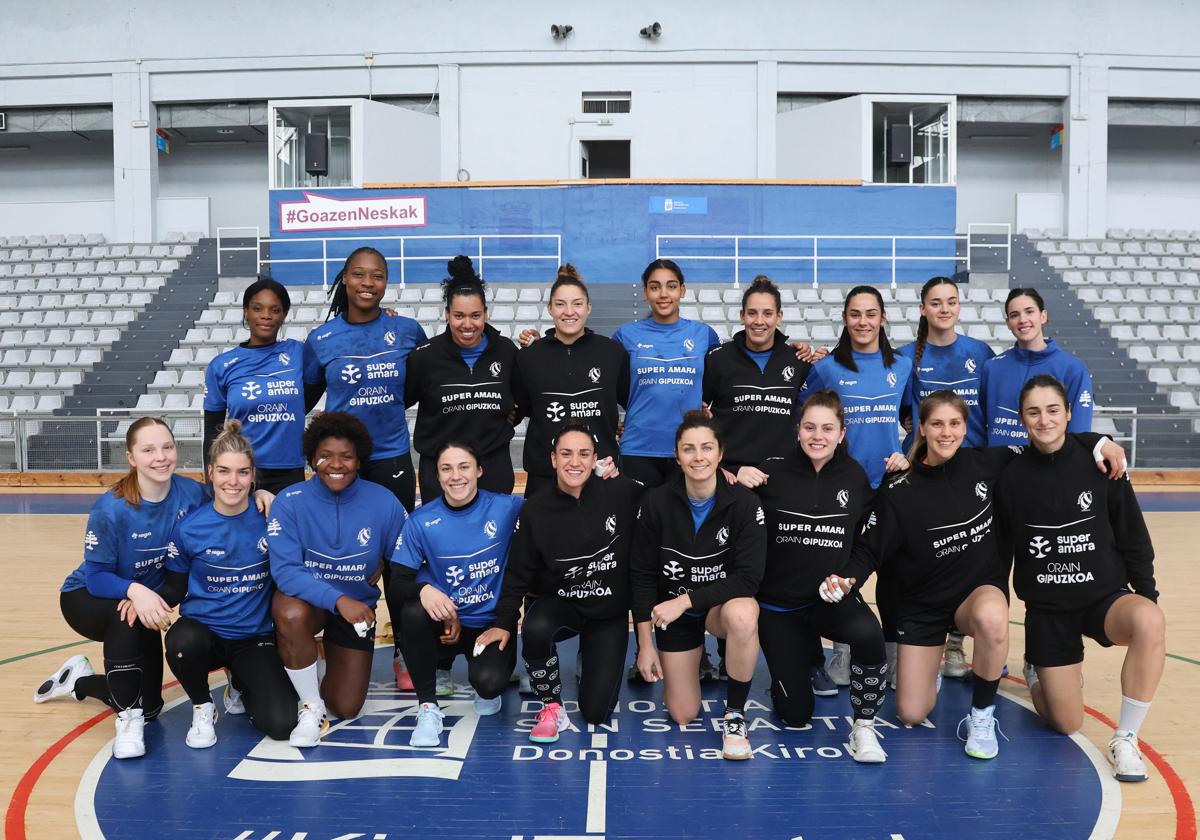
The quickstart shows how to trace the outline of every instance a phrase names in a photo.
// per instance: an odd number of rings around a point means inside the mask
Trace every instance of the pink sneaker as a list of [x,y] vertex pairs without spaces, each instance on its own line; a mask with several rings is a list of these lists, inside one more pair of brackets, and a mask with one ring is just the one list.
[[746,760],[752,758],[752,753],[748,739],[745,720],[740,712],[727,712],[721,723],[721,727],[723,735],[723,757],[728,760]]
[[393,660],[393,667],[395,678],[395,683],[398,690],[405,691],[414,691],[414,685],[410,674],[402,657],[396,656]]
[[529,736],[531,741],[537,743],[553,743],[558,740],[560,732],[569,727],[570,723],[568,715],[559,703],[548,703],[537,715],[536,722]]

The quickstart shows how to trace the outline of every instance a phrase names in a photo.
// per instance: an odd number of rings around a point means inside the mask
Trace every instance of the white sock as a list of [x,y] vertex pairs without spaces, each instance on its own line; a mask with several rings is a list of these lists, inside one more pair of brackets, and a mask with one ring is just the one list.
[[293,685],[301,702],[312,708],[324,708],[320,692],[320,685],[318,675],[317,663],[315,662],[305,668],[295,670],[285,668],[286,673]]
[[1118,734],[1125,732],[1129,733],[1136,737],[1140,728],[1148,713],[1151,703],[1136,700],[1122,695],[1121,711],[1117,730]]

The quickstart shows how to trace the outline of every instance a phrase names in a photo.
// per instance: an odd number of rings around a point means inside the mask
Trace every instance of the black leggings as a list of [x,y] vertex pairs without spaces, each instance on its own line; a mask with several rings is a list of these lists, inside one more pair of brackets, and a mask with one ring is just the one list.
[[305,470],[303,466],[297,468],[279,469],[259,468],[256,472],[256,487],[277,495],[285,488],[297,483],[305,482]]
[[415,506],[416,479],[410,452],[384,459],[372,459],[360,468],[360,474],[363,478],[386,487],[401,503],[407,512],[411,513]]
[[442,645],[439,640],[443,632],[443,622],[431,619],[418,599],[405,601],[401,611],[403,634],[402,650],[411,675],[419,703],[436,703],[436,671],[439,667],[444,653],[449,652],[451,661],[454,655],[461,653],[468,659],[468,681],[482,699],[491,699],[500,695],[507,686],[516,664],[516,639],[511,640],[501,652],[498,644],[489,644],[479,656],[472,655],[476,639],[486,628],[461,627],[459,640],[454,645]]
[[899,579],[894,569],[886,565],[876,574],[876,603],[879,613],[879,617],[884,639],[888,642],[896,642],[898,638],[896,630],[899,616],[899,604],[900,600]]
[[[478,483],[479,488],[501,494],[511,494],[514,487],[515,479],[508,443],[502,449],[480,455],[480,465],[483,469],[483,474]],[[436,459],[434,455],[422,453],[419,466],[419,482],[422,504],[429,503],[443,494],[438,480]]]
[[94,697],[117,711],[133,708],[143,708],[147,720],[153,720],[162,709],[163,654],[161,632],[146,628],[139,621],[132,627],[120,618],[117,600],[97,598],[83,588],[60,593],[60,606],[63,616],[74,631],[86,638],[103,643],[104,674],[81,678],[75,685],[76,698]]
[[212,701],[207,675],[211,670],[228,667],[238,690],[242,691],[245,708],[252,724],[269,737],[278,740],[286,740],[297,721],[297,696],[277,651],[273,635],[241,639],[223,639],[202,623],[187,617],[181,617],[166,634],[165,640],[169,666],[195,706]]
[[803,726],[812,719],[814,701],[809,668],[820,663],[812,661],[812,639],[822,636],[848,644],[851,649],[851,701],[856,718],[872,719],[882,703],[884,692],[885,648],[880,626],[873,613],[856,593],[837,604],[820,603],[801,610],[778,612],[762,608],[759,614],[759,639],[772,678],[771,693],[776,713],[788,726]]
[[648,488],[656,487],[665,484],[679,474],[679,466],[674,457],[659,457],[626,455],[622,454],[619,461],[621,473],[627,477],[636,480]]
[[556,642],[580,635],[581,671],[579,678],[579,708],[586,723],[601,724],[608,718],[617,701],[626,658],[629,632],[626,614],[606,619],[588,619],[581,615],[575,606],[558,597],[539,597],[529,605],[524,618],[522,633],[523,653],[535,693],[543,703],[561,702],[561,679]]

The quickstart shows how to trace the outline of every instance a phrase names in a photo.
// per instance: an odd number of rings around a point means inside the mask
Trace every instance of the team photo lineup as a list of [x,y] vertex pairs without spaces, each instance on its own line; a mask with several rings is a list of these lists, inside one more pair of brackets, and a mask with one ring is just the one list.
[[[625,682],[659,683],[669,720],[683,727],[702,715],[702,681],[724,681],[724,708],[712,745],[731,761],[751,759],[755,746],[744,715],[761,656],[772,714],[789,728],[810,723],[817,696],[848,698],[848,756],[868,765],[888,761],[874,720],[889,699],[902,726],[919,727],[935,709],[944,677],[972,680],[957,732],[968,761],[995,759],[1006,747],[996,697],[1008,660],[1011,599],[1025,607],[1024,679],[1045,728],[1069,736],[1083,727],[1084,639],[1126,649],[1119,682],[1094,700],[1116,723],[1106,751],[1114,779],[1134,783],[1149,778],[1137,738],[1164,670],[1166,650],[1150,534],[1128,477],[1125,449],[1092,429],[1093,385],[1087,366],[1050,339],[1053,314],[1036,288],[1012,288],[1002,310],[1014,344],[1001,353],[959,331],[960,289],[954,279],[936,275],[920,286],[917,340],[897,348],[888,340],[888,294],[871,285],[847,287],[836,345],[789,339],[779,286],[760,274],[740,294],[741,329],[724,343],[710,325],[681,315],[687,283],[677,262],[655,258],[640,275],[647,315],[605,336],[587,327],[592,304],[582,271],[565,262],[547,284],[549,329],[508,338],[489,323],[489,289],[467,255],[449,261],[442,287],[443,331],[435,334],[384,304],[389,262],[372,247],[353,250],[329,287],[328,317],[302,341],[283,337],[292,303],[287,286],[261,274],[238,293],[248,338],[207,363],[203,404],[203,483],[182,475],[171,425],[151,414],[132,421],[123,440],[130,469],[91,507],[80,564],[60,586],[61,615],[77,636],[103,644],[103,664],[74,655],[34,690],[34,701],[99,701],[115,712],[114,759],[146,755],[145,729],[164,710],[164,660],[193,706],[185,744],[198,751],[216,745],[226,715],[243,715],[261,734],[303,750],[318,747],[332,720],[354,720],[366,704],[377,637],[392,640],[395,687],[417,695],[411,747],[439,748],[456,658],[463,657],[480,727],[521,694],[538,701],[529,741],[552,745],[563,731],[610,720]],[[558,644],[578,637],[578,661],[564,672]],[[525,421],[523,464],[513,465],[510,444]],[[229,683],[215,703],[209,673],[224,669]],[[382,595],[391,628],[376,613]]]

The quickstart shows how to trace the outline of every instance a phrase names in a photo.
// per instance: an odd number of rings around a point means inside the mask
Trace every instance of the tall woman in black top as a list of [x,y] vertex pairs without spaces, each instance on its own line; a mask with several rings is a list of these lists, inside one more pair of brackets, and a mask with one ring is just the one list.
[[447,329],[409,354],[405,391],[406,405],[419,404],[412,446],[420,453],[419,482],[422,502],[440,496],[435,454],[442,445],[452,439],[471,441],[477,448],[483,473],[479,488],[507,495],[513,491],[514,478],[509,446],[517,419],[514,398],[517,377],[515,344],[487,323],[487,304],[483,281],[478,277],[469,258],[460,254],[448,263],[449,278],[444,281]]
[[1032,445],[1004,471],[996,492],[1006,538],[1005,555],[1015,558],[1013,586],[1026,605],[1026,677],[1036,709],[1051,727],[1067,735],[1080,729],[1083,717],[1082,670],[1084,634],[1104,646],[1120,645],[1128,648],[1121,674],[1122,701],[1119,721],[1107,752],[1119,781],[1145,781],[1146,769],[1138,748],[1137,736],[1163,672],[1165,657],[1165,620],[1157,601],[1151,540],[1130,481],[1106,481],[1092,466],[1093,457],[1075,436],[1067,434],[1072,412],[1063,385],[1052,376],[1040,375],[1029,379],[1020,392],[1020,413]]

